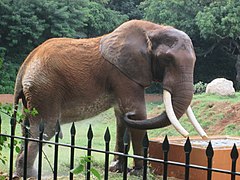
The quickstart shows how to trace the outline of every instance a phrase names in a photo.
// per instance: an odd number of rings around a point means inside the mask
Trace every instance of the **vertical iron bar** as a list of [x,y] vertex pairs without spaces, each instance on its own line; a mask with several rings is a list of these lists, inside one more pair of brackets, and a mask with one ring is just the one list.
[[1,133],[2,126],[2,122],[1,113],[0,115],[0,135]]
[[105,170],[104,179],[107,180],[108,180],[108,176],[109,160],[109,152],[108,154],[109,150],[109,145],[111,137],[110,134],[108,126],[105,132],[104,138],[105,142],[105,152],[106,150],[105,155]]
[[192,149],[189,137],[188,137],[184,146],[185,156],[185,180],[189,180],[189,175],[190,167],[189,169],[190,159],[190,154]]
[[163,175],[163,180],[167,180],[168,170],[168,153],[170,148],[169,143],[167,136],[166,135],[162,145],[162,149],[164,156],[164,160]]
[[16,119],[13,117],[11,117],[10,123],[11,127],[11,131],[10,146],[10,158],[9,173],[9,180],[12,180],[13,178],[13,163],[14,147],[14,139],[15,133]]
[[[239,155],[238,152],[237,148],[235,142],[231,152],[232,166],[232,170],[230,171],[235,172],[236,172],[236,163]],[[235,174],[231,174],[231,180],[235,180],[236,179],[236,175]]]
[[23,170],[24,168],[23,175],[23,179],[26,180],[27,180],[27,170],[28,168],[27,169],[28,164],[27,166],[28,158],[28,145],[29,139],[28,141],[29,135],[29,130],[30,124],[28,118],[24,121],[24,124],[25,135],[24,148],[24,163]]
[[210,141],[206,150],[206,155],[208,159],[208,165],[207,176],[207,180],[211,180],[212,178],[212,160],[214,153],[212,146],[211,141]]
[[91,149],[92,145],[93,133],[91,125],[90,124],[87,135],[88,139],[88,144],[87,157],[89,161],[87,163],[87,172],[86,179],[89,180],[90,180],[90,177],[91,173],[90,175],[91,163]]
[[[124,154],[127,155],[128,155],[128,148],[129,138],[128,129],[126,129],[124,135],[123,140],[124,138]],[[123,175],[123,180],[127,180],[128,168],[128,157],[126,156],[124,156],[124,160]]]
[[143,140],[143,153],[144,157],[143,166],[143,180],[147,180],[147,160],[144,159],[147,158],[148,152],[149,142],[147,132],[146,133]]
[[44,124],[42,120],[39,126],[39,149],[38,164],[38,180],[41,180],[42,168],[42,156],[43,142],[42,144],[44,129]]
[[[74,122],[73,121],[70,132],[71,134],[71,146],[70,161],[70,169],[71,171],[74,167],[74,157],[75,153],[74,152],[75,140],[76,130]],[[70,172],[70,180],[73,180],[73,174],[74,173]]]
[[60,126],[59,119],[56,124],[55,135],[55,141],[54,156],[54,175],[53,179],[56,180],[57,180],[57,176],[58,172],[57,173],[58,169],[58,147],[59,139],[59,135],[61,128],[60,130]]

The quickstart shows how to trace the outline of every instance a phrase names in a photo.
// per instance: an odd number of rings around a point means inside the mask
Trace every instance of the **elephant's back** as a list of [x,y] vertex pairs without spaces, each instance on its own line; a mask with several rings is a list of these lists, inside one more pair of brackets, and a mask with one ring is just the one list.
[[99,44],[100,38],[88,39],[55,38],[47,41],[35,49],[24,62],[22,70],[23,74],[22,79],[22,83],[24,92],[36,91],[36,93],[44,91],[48,92],[58,90],[59,92],[66,93],[66,91],[71,91],[72,95],[73,94],[83,88],[89,89],[87,87],[93,86],[97,83],[97,79],[106,78],[100,76],[107,76],[102,73],[103,68],[106,68],[106,61],[102,57],[99,52]]

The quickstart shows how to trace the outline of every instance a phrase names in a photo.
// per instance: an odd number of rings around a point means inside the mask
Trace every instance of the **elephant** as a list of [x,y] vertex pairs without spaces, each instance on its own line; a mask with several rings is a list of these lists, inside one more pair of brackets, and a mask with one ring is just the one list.
[[[208,137],[197,121],[189,105],[190,105],[193,95],[193,75],[196,58],[193,46],[191,40],[187,34],[170,26],[159,25],[145,20],[131,20],[122,24],[111,33],[99,37],[82,39],[62,38],[53,38],[46,41],[34,49],[27,57],[19,69],[16,80],[14,92],[14,112],[13,117],[16,118],[16,113],[18,106],[19,100],[22,99],[23,109],[32,110],[34,107],[39,113],[35,116],[27,115],[24,121],[29,120],[30,124],[31,136],[35,138],[38,137],[38,126],[43,120],[45,127],[46,140],[52,139],[57,120],[62,124],[81,120],[92,117],[112,107],[114,108],[116,119],[116,140],[115,151],[120,152],[124,152],[124,145],[123,138],[126,127],[130,133],[134,155],[143,155],[142,142],[147,129],[161,128],[172,124],[183,136],[187,137],[188,133],[180,124],[178,119],[186,112],[199,133],[203,137]],[[163,86],[163,97],[166,110],[155,118],[147,119],[146,105],[144,95],[144,90],[154,81],[162,82]],[[34,142],[28,142],[28,150],[32,153],[28,153],[27,177],[36,176],[37,173],[33,166],[35,160],[38,153],[38,145]],[[115,155],[113,161],[109,168],[110,172],[123,172],[123,157]],[[16,169],[14,176],[23,176],[23,165],[24,149],[22,149],[16,160]],[[142,168],[143,164],[142,160],[134,159],[134,164],[131,173],[138,173]]]

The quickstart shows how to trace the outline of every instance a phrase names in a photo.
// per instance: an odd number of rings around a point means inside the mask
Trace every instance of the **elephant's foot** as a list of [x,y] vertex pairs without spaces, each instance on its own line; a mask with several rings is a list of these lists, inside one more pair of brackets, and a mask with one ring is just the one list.
[[[36,169],[32,167],[28,167],[27,170],[27,177],[29,178],[33,178],[31,177],[36,178],[37,176],[37,170]],[[15,173],[13,175],[13,179],[17,180],[21,178],[22,176],[23,178],[23,169],[17,168]]]
[[131,169],[132,170],[128,173],[131,175],[138,176],[142,176],[143,174],[143,168],[135,168]]
[[[116,160],[112,162],[109,167],[109,170],[112,172],[122,173],[123,171],[123,167],[124,163],[119,160]],[[128,167],[127,169],[128,173],[130,170]]]

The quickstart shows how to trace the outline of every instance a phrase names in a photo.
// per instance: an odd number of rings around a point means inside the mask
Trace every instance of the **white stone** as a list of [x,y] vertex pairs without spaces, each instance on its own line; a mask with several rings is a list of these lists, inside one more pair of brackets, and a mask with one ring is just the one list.
[[233,82],[224,78],[218,78],[216,79],[215,79],[208,84],[206,88],[206,93],[216,94],[224,96],[234,95],[235,94],[235,90],[233,86]]

